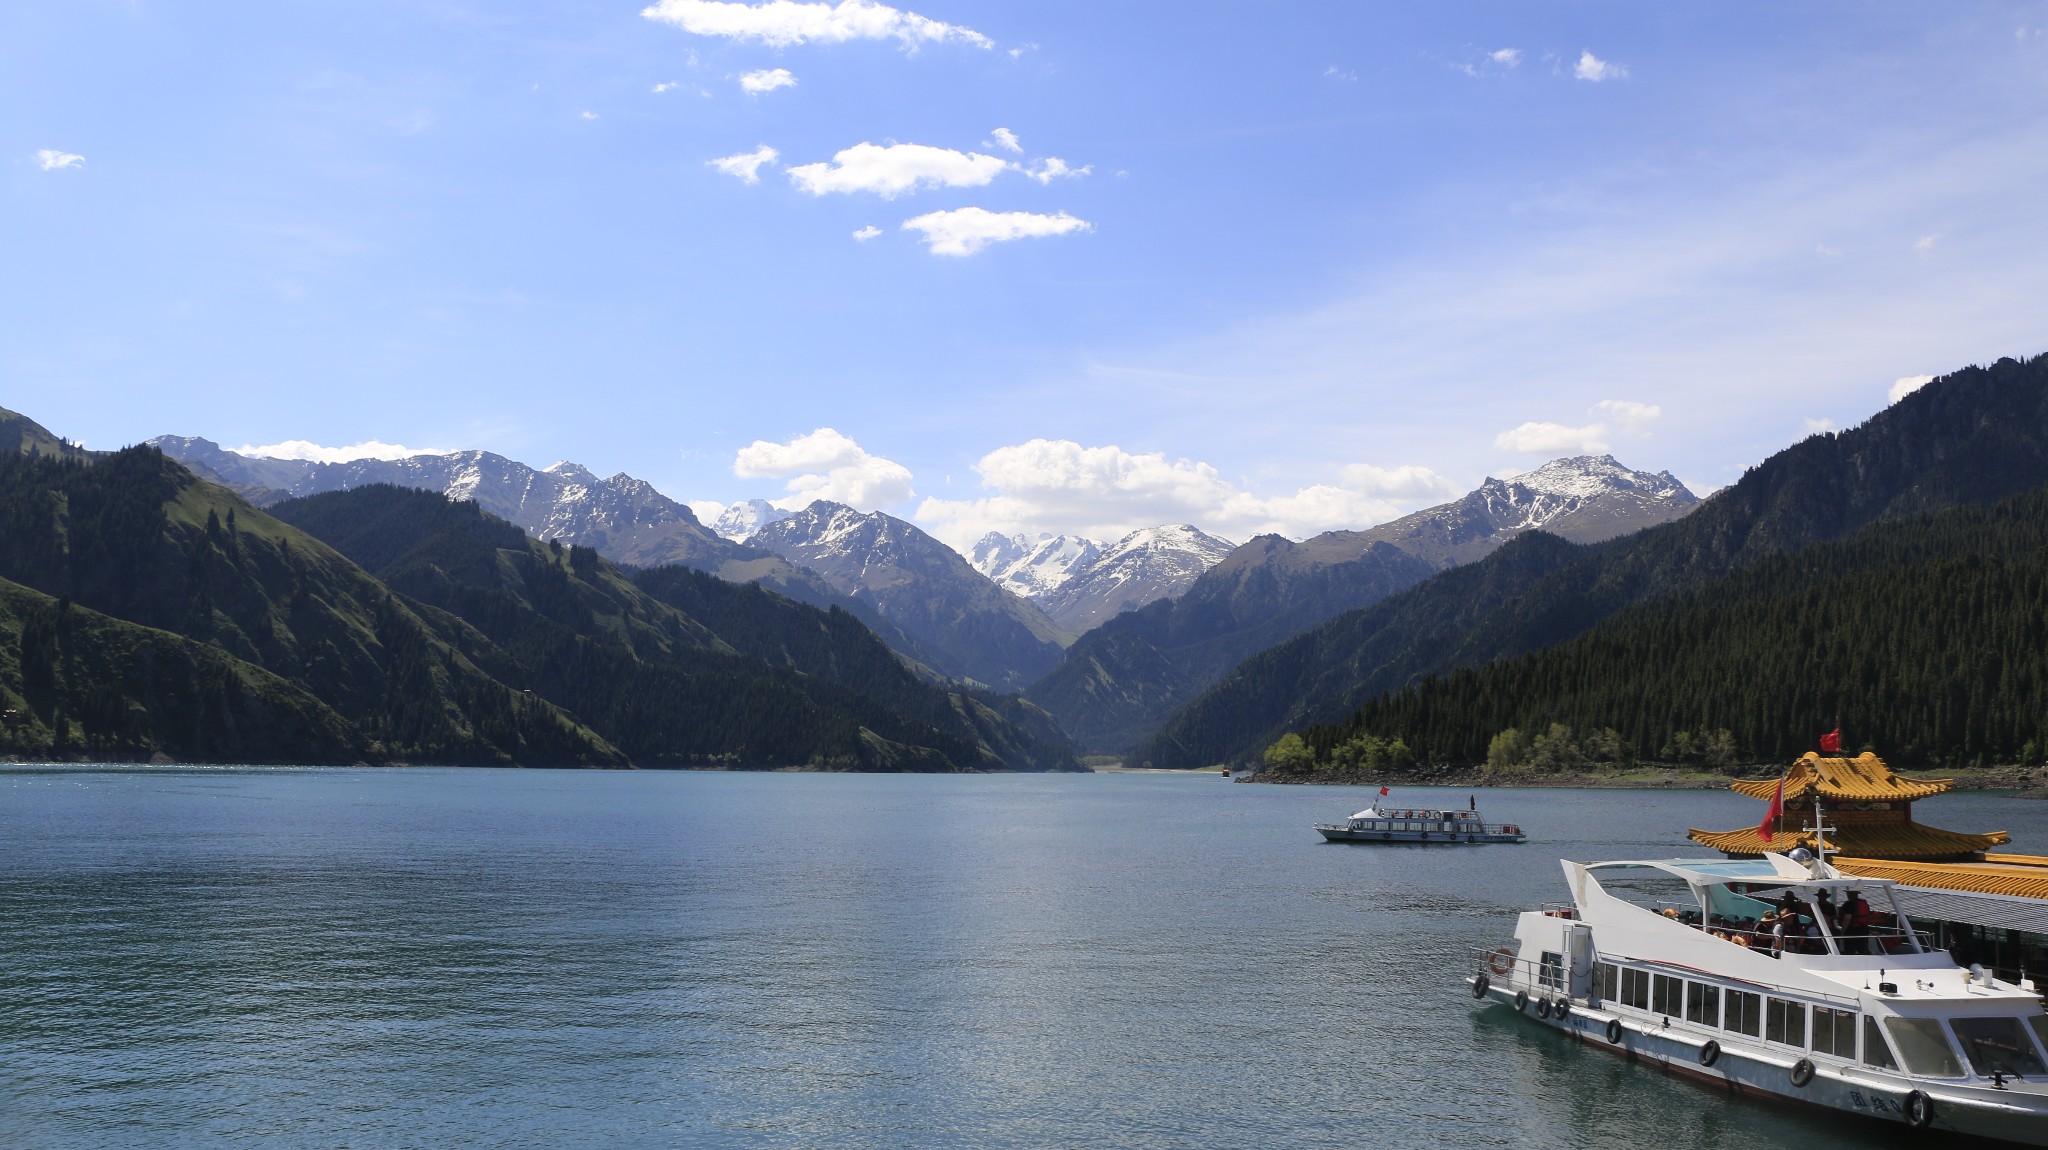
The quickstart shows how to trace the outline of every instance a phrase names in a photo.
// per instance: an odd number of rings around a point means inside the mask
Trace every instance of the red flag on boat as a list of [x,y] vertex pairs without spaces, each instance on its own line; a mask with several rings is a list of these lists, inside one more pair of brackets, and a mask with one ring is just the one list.
[[1379,789],[1379,794],[1382,798],[1387,797],[1390,793],[1390,787],[1384,786]]
[[1841,752],[1841,732],[1838,725],[1834,730],[1822,736],[1819,742],[1820,749],[1825,752],[1836,753]]
[[1783,795],[1785,784],[1785,777],[1781,776],[1774,795],[1763,820],[1758,827],[1758,834],[1763,841],[1771,843],[1776,825],[1781,821],[1783,812]]

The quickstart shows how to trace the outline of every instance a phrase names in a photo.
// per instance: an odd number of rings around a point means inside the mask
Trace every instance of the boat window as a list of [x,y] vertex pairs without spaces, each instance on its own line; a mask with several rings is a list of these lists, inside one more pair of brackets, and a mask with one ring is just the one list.
[[1685,1017],[1688,1021],[1718,1028],[1721,1022],[1720,999],[1720,988],[1715,985],[1691,981],[1687,984]]
[[1649,1009],[1650,979],[1649,971],[1633,968],[1624,968],[1621,972],[1622,981],[1621,1000],[1625,1005],[1644,1010]]
[[1845,1058],[1855,1058],[1857,1015],[1854,1011],[1815,1006],[1813,1010],[1812,1047],[1814,1052]]
[[1620,969],[1616,964],[1603,962],[1597,965],[1598,984],[1597,989],[1598,997],[1603,1001],[1614,1001],[1620,997]]
[[1769,1041],[1803,1049],[1807,1043],[1807,1021],[1805,1004],[1776,998],[1769,998],[1766,1005],[1765,1022],[1765,1038]]
[[1563,955],[1558,952],[1546,952],[1540,954],[1539,984],[1558,990],[1563,987]]
[[1949,1021],[1970,1064],[1979,1076],[1988,1076],[1996,1073],[2011,1075],[2040,1075],[2048,1072],[2017,1017],[1956,1018]]
[[1656,1013],[1673,1017],[1683,1014],[1683,994],[1684,980],[1674,976],[1655,974],[1653,983],[1652,1008]]
[[1447,832],[1454,832],[1458,829],[1455,824],[1450,822],[1444,822],[1441,829]]
[[1754,1037],[1761,1033],[1762,996],[1756,993],[1729,989],[1725,994],[1724,1017],[1724,1027],[1731,1031]]
[[2029,1025],[2036,1037],[2044,1047],[2048,1047],[2048,1015],[2034,1015],[2027,1019]]
[[1933,1077],[1960,1078],[1964,1072],[1938,1020],[1926,1018],[1895,1018],[1885,1018],[1884,1023],[1908,1071],[1912,1074]]
[[1411,832],[1419,831],[1421,828],[1419,823],[1412,821],[1406,821],[1400,829]]
[[1898,1065],[1886,1043],[1876,1018],[1864,1014],[1862,1029],[1862,1060],[1864,1064],[1883,1069],[1897,1069]]

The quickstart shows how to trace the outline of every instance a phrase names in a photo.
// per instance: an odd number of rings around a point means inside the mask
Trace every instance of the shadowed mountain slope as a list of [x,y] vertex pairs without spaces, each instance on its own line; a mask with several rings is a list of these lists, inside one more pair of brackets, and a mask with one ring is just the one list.
[[1282,731],[1338,721],[1366,701],[1425,677],[1521,654],[1568,640],[1632,604],[1689,591],[1760,559],[1845,536],[1873,522],[1964,504],[1987,504],[2048,481],[2048,356],[1966,369],[1934,381],[1850,431],[1810,438],[1771,457],[1681,520],[1605,543],[1582,547],[1549,537],[1525,536],[1477,563],[1445,573],[1392,599],[1345,614],[1246,661],[1165,725],[1137,756],[1160,767],[1248,761]]

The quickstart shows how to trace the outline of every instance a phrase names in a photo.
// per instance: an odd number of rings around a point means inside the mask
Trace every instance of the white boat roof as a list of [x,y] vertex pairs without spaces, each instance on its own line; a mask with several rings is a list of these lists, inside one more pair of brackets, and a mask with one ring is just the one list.
[[1588,871],[1631,868],[1644,868],[1658,870],[1698,885],[1721,885],[1734,882],[1803,886],[1824,889],[1858,888],[1871,889],[1896,885],[1892,880],[1840,875],[1831,871],[1829,877],[1815,877],[1805,866],[1782,855],[1770,855],[1763,859],[1732,859],[1694,858],[1655,860],[1622,860],[1583,864]]

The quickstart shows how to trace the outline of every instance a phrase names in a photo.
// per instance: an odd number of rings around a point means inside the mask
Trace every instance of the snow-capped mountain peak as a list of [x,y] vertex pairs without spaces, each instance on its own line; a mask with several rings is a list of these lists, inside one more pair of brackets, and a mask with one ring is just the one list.
[[1532,471],[1511,477],[1505,482],[1522,486],[1536,492],[1568,499],[1585,499],[1626,491],[1650,499],[1672,499],[1691,494],[1669,471],[1652,474],[1632,470],[1616,461],[1612,455],[1563,458],[1551,461]]
[[1045,533],[1006,536],[990,532],[971,549],[968,558],[971,565],[1007,590],[1026,598],[1042,595],[1065,583],[1099,556],[1103,544],[1086,537]]
[[709,526],[719,535],[736,542],[744,541],[769,524],[789,518],[797,513],[782,509],[766,500],[756,498],[740,501],[726,507]]

